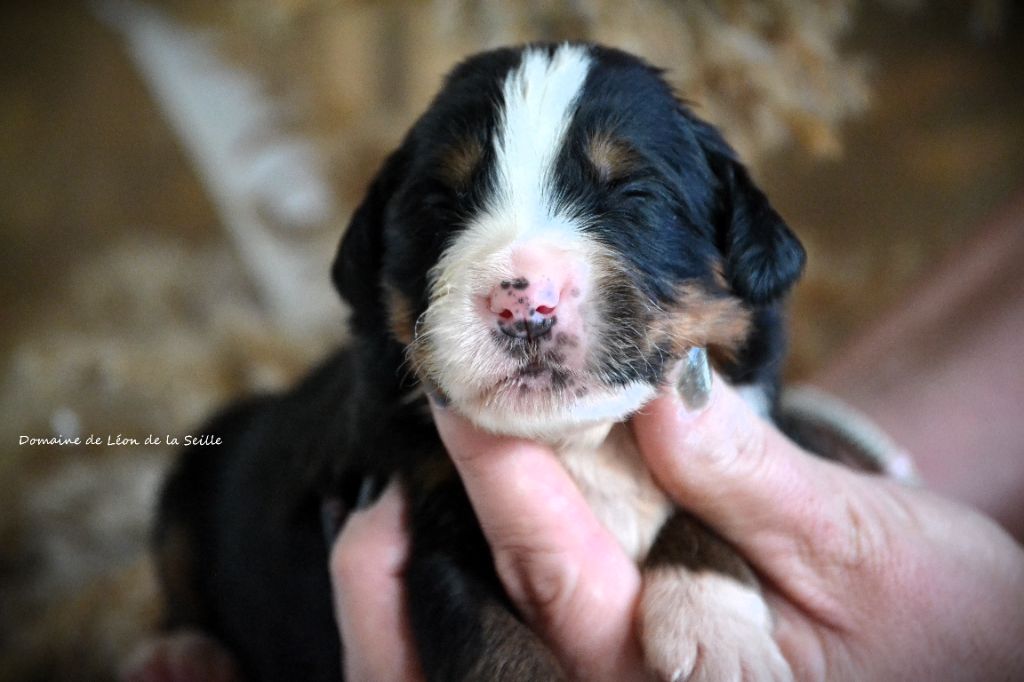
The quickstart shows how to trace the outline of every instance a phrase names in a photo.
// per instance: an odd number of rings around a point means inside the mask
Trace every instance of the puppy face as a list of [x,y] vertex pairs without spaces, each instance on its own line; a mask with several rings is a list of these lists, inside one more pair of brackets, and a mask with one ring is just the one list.
[[553,439],[576,427],[623,418],[651,398],[672,362],[693,345],[710,346],[727,359],[749,338],[751,314],[783,293],[799,275],[804,252],[714,129],[695,118],[678,102],[654,69],[623,53],[593,46],[569,44],[494,51],[469,59],[450,75],[444,88],[384,168],[350,226],[334,269],[335,284],[354,309],[353,326],[360,335],[388,334],[407,346],[411,365],[419,379],[442,390],[462,412],[482,426],[498,432]]

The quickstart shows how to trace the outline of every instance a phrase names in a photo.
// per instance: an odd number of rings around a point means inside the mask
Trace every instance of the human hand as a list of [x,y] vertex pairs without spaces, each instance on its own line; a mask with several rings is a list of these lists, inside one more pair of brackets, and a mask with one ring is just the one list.
[[[439,431],[465,485],[493,553],[498,575],[522,615],[540,633],[573,678],[601,680],[646,679],[640,650],[634,634],[634,612],[640,589],[639,570],[590,510],[583,497],[550,448],[524,440],[502,437],[480,431],[457,413],[434,406],[434,415]],[[407,552],[407,539],[401,529],[401,501],[393,483],[374,507],[351,515],[332,552],[331,569],[337,615],[346,651],[346,668],[351,679],[401,679],[415,667],[407,663],[392,668],[392,661],[411,660],[412,646],[402,598],[401,566]],[[362,614],[379,613],[380,623],[367,623]]]
[[343,659],[346,680],[400,680],[414,682],[422,678],[406,615],[403,574],[408,552],[408,539],[405,527],[405,504],[398,484],[392,480],[373,506],[352,511],[331,550],[329,566],[334,596],[335,614],[344,648]]
[[[1012,677],[1024,667],[1018,647],[1023,628],[1024,554],[996,525],[974,512],[923,491],[853,472],[805,453],[751,412],[733,390],[718,380],[705,410],[690,413],[670,390],[633,418],[637,438],[655,476],[680,505],[694,512],[732,542],[767,580],[766,595],[777,617],[777,641],[799,679],[932,679]],[[434,410],[439,430],[458,468],[493,550],[498,572],[512,599],[575,678],[600,679],[642,678],[644,669],[633,628],[640,574],[588,509],[571,481],[547,447],[479,432],[450,410]],[[350,522],[331,558],[338,595],[366,593],[373,605],[338,597],[339,623],[351,657],[345,662],[353,680],[399,678],[389,666],[401,660],[400,670],[415,670],[401,599],[400,565],[406,543],[387,494],[379,514],[375,508]],[[363,613],[380,613],[383,621],[370,628]],[[401,633],[400,637],[381,637],[381,632]]]
[[[526,441],[496,436],[480,431],[452,410],[435,409],[435,421],[463,481],[490,544],[502,582],[521,613],[545,639],[573,678],[627,680],[645,678],[640,650],[633,632],[633,613],[639,593],[639,571],[589,509],[581,494],[549,448]],[[374,506],[352,514],[332,550],[330,564],[337,616],[345,650],[346,677],[353,680],[414,679],[420,678],[405,612],[401,574],[409,544],[402,523],[403,506],[399,489],[393,482]]]
[[752,412],[735,390],[718,380],[704,410],[689,411],[673,391],[666,391],[633,419],[634,432],[647,463],[662,487],[682,506],[701,518],[735,546],[762,577],[765,595],[776,619],[775,637],[797,679],[861,680],[866,679],[1023,679],[1024,670],[1024,552],[999,526],[979,513],[923,490],[852,470],[806,453]]

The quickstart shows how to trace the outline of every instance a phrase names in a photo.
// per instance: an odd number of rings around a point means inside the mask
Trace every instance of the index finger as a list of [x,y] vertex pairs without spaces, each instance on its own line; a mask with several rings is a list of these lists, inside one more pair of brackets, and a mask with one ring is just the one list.
[[496,567],[509,596],[575,677],[590,679],[627,679],[644,668],[634,633],[634,611],[639,592],[639,572],[633,563],[592,513],[581,493],[549,448],[528,441],[498,436],[480,431],[452,410],[433,407],[437,428],[459,472],[494,555]]

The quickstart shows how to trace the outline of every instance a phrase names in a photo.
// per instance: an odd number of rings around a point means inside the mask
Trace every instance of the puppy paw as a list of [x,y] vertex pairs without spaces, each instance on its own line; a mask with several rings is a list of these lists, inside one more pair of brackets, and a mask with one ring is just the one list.
[[729,577],[709,572],[693,574],[681,569],[659,571],[646,575],[641,608],[641,640],[647,663],[658,679],[668,682],[684,682],[775,681],[792,680],[792,673],[771,634],[772,626],[769,610],[758,591]]
[[242,678],[230,653],[216,640],[197,631],[185,630],[164,635],[147,642],[140,646],[121,669],[119,677],[122,682],[240,682]]

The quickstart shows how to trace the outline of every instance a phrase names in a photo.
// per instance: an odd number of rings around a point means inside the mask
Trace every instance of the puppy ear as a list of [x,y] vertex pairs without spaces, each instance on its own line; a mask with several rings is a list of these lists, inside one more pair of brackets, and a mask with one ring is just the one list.
[[381,328],[386,324],[381,287],[384,247],[384,230],[388,204],[404,174],[404,155],[400,149],[389,157],[372,183],[364,199],[355,212],[342,238],[331,272],[334,285],[341,296],[350,306],[352,313],[350,324],[355,333],[364,333]]
[[733,290],[743,298],[756,305],[769,303],[786,293],[799,277],[805,264],[806,254],[800,242],[770,204],[766,196],[752,181],[747,170],[738,160],[735,153],[715,128],[697,120],[698,138],[705,152],[711,169],[719,184],[719,197],[715,220],[716,240],[725,258],[726,276]]

